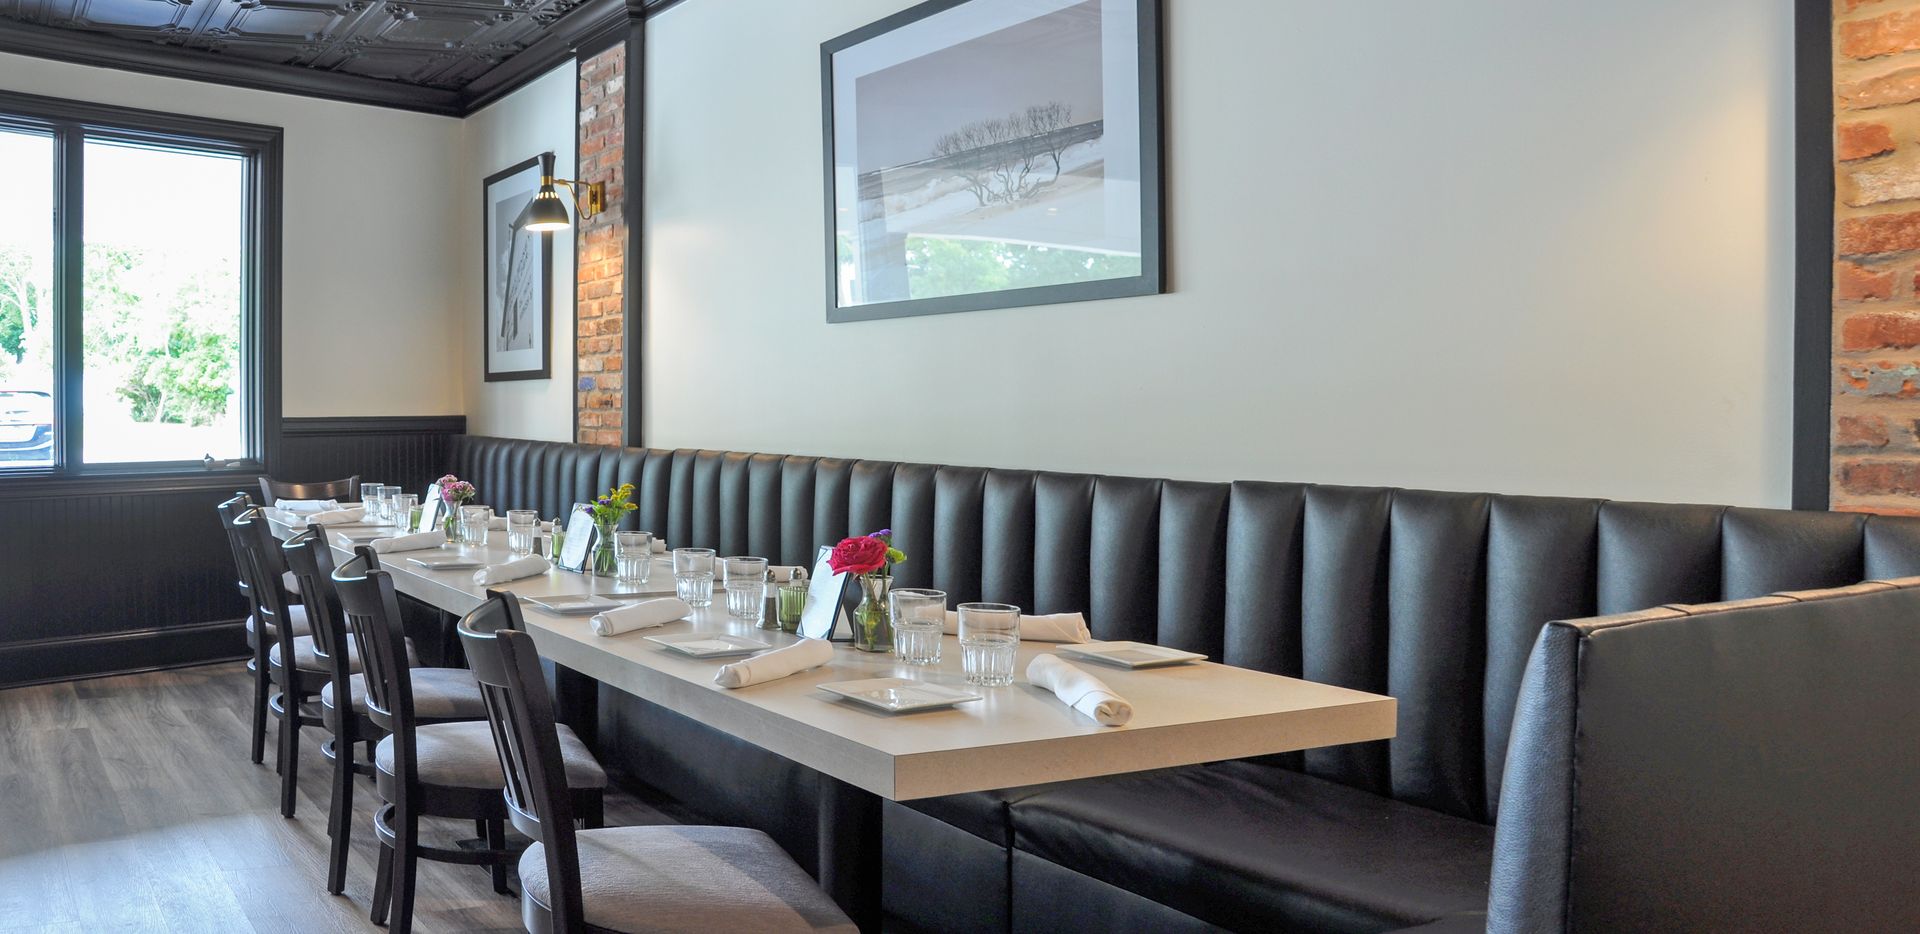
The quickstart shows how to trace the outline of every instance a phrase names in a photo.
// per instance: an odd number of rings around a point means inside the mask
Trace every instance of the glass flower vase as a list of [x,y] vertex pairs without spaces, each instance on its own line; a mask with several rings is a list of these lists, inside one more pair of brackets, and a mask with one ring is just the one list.
[[456,545],[464,543],[460,522],[457,513],[457,507],[451,507],[456,514],[444,517],[442,526],[444,533],[449,542]]
[[870,652],[891,652],[893,645],[890,603],[888,597],[892,577],[868,573],[857,578],[863,597],[853,613],[854,633],[854,648]]
[[610,526],[597,526],[598,538],[592,557],[592,575],[598,577],[615,577],[617,569],[617,556],[615,547],[614,528]]

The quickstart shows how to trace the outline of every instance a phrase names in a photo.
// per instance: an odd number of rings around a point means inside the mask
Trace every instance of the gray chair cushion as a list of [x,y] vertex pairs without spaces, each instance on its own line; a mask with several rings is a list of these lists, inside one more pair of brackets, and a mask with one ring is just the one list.
[[[466,669],[448,668],[412,668],[410,674],[415,716],[433,720],[477,720],[486,718],[484,702],[472,673]],[[349,680],[350,706],[355,713],[366,712],[366,690],[364,674],[355,674]],[[333,693],[330,685],[321,695],[324,706],[331,709]]]
[[[296,636],[303,636],[310,635],[311,630],[304,606],[298,604],[294,604],[287,607],[288,615],[292,622],[293,630]],[[250,614],[245,621],[245,629],[250,634],[254,633],[257,625],[256,620]],[[275,627],[269,627],[268,632],[269,637],[276,635]]]
[[[587,830],[577,834],[585,923],[630,934],[689,931],[764,932],[817,931],[852,932],[857,929],[845,915],[769,836],[757,830],[723,827],[650,826]],[[524,895],[544,908],[552,904],[544,847],[537,842],[524,853],[518,868]]]
[[[415,731],[416,756],[419,782],[431,785],[462,788],[504,788],[505,782],[490,725],[484,721],[420,725]],[[606,774],[592,754],[568,726],[560,725],[558,731],[568,784],[573,789],[605,788],[608,783]],[[394,758],[392,736],[381,740],[376,749],[375,763],[382,772],[392,775]]]
[[[302,670],[325,672],[329,670],[328,666],[319,659],[315,651],[313,637],[309,635],[299,635],[294,640],[295,667]],[[360,669],[360,660],[351,643],[348,648],[348,669],[357,673]],[[276,642],[269,648],[269,659],[271,664],[277,667],[282,664],[280,643]]]

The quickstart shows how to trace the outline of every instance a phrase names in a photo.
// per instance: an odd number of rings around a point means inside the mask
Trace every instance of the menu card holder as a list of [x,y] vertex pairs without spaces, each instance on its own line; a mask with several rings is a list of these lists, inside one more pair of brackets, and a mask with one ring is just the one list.
[[574,511],[569,515],[565,529],[563,547],[554,559],[554,564],[561,569],[578,573],[584,573],[595,543],[597,530],[590,507],[584,504],[576,504]]
[[418,525],[410,530],[417,533],[435,530],[440,518],[439,511],[443,504],[439,482],[434,482],[428,487],[425,495],[420,502],[420,519]]
[[851,587],[851,575],[833,572],[830,560],[831,548],[822,546],[819,550],[811,576],[806,600],[797,632],[803,638],[825,639],[838,642],[849,642],[853,640],[851,621],[846,611],[847,594]]

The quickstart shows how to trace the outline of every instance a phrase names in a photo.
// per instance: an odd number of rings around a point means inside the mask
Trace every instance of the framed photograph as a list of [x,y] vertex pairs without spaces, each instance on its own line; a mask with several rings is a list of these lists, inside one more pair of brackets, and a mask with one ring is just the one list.
[[822,44],[828,321],[843,322],[1153,294],[1163,290],[1163,265],[1159,0],[932,0]]
[[483,187],[484,299],[483,357],[485,381],[545,379],[550,377],[552,240],[549,233],[529,231],[522,228],[521,216],[537,191],[541,180],[538,156],[486,177]]

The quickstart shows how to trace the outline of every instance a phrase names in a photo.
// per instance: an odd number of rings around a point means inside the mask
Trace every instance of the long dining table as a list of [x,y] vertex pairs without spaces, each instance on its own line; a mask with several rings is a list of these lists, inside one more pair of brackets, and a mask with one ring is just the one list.
[[[818,810],[820,882],[864,930],[878,930],[881,803],[1095,777],[1392,738],[1397,704],[1391,697],[1205,661],[1140,670],[1083,665],[1133,705],[1133,718],[1122,727],[1104,727],[1018,676],[1035,656],[1057,650],[1053,643],[1021,642],[1012,686],[974,689],[964,682],[957,639],[947,635],[939,664],[910,666],[893,656],[837,645],[828,665],[736,690],[715,684],[715,671],[734,658],[700,659],[666,649],[646,637],[690,633],[753,637],[778,648],[799,638],[728,616],[723,595],[679,622],[609,637],[595,635],[587,618],[549,613],[524,598],[587,594],[672,594],[671,561],[659,555],[642,587],[560,569],[490,587],[476,584],[474,570],[430,570],[407,559],[454,552],[491,565],[511,560],[503,532],[495,531],[487,543],[380,555],[397,591],[456,616],[477,608],[491,588],[521,596],[525,625],[544,659],[578,676],[561,679],[562,691],[596,690],[600,684],[634,695],[826,775]],[[831,682],[894,677],[975,690],[984,699],[937,710],[892,715],[860,706],[819,689]],[[285,539],[303,529],[297,516],[268,511],[276,534]],[[338,562],[352,557],[354,547],[336,530],[327,537]],[[562,709],[592,711],[590,697],[561,698]]]

